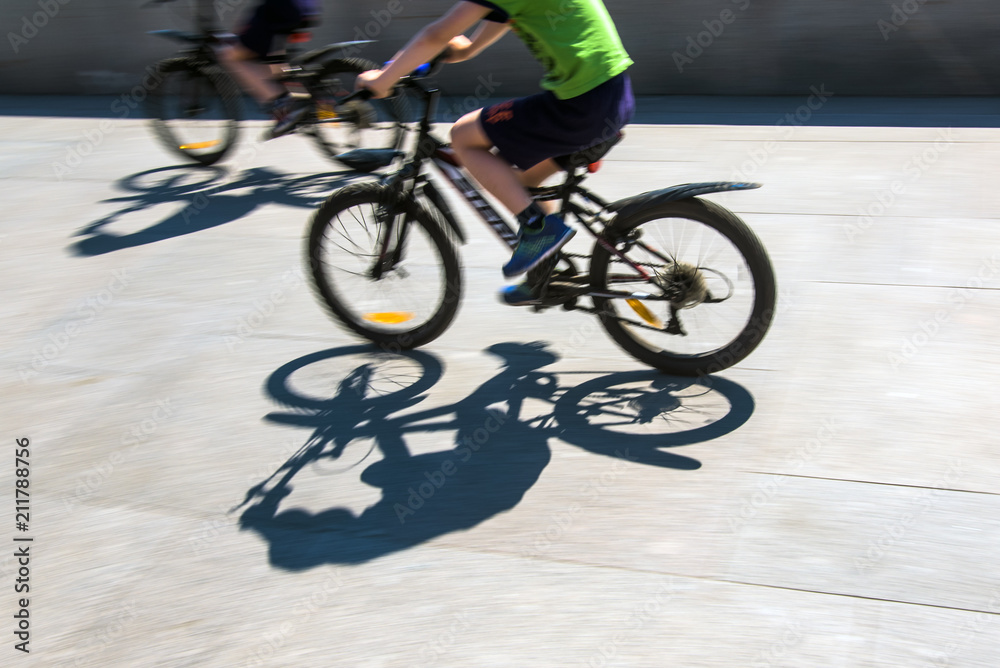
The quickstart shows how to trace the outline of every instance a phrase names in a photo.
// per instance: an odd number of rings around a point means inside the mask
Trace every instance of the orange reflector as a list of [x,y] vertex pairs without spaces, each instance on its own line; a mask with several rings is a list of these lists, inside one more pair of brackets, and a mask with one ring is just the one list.
[[210,148],[214,147],[221,143],[221,140],[213,140],[209,141],[191,144],[181,145],[179,148],[182,150],[194,150]]
[[338,114],[335,110],[333,105],[327,104],[319,104],[317,107],[317,118],[320,120],[334,120],[338,118]]
[[592,174],[597,172],[601,168],[603,160],[599,160],[595,162],[588,165],[588,172]]
[[303,32],[298,32],[292,33],[287,37],[287,42],[295,44],[309,42],[312,38],[312,33],[305,31]]
[[368,321],[379,324],[398,324],[412,320],[415,314],[408,312],[385,312],[381,313],[372,313],[366,314],[362,317]]
[[659,328],[663,328],[663,324],[639,299],[627,299],[626,302],[643,320],[652,326]]

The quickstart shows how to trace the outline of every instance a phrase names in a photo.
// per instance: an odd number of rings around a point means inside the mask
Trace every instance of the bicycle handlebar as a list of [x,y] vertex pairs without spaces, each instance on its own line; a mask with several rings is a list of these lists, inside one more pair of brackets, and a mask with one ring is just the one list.
[[[451,51],[450,47],[447,47],[430,61],[417,67],[413,72],[400,80],[396,86],[407,83],[433,75],[439,70],[443,60],[450,55]],[[349,95],[339,102],[341,105],[355,100],[364,101],[371,99],[374,93],[368,89],[362,88]],[[158,1],[172,1],[170,0],[155,0]]]

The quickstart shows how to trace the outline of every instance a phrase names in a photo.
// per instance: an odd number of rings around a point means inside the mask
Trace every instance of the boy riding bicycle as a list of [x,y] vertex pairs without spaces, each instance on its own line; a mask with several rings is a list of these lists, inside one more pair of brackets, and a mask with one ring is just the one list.
[[[551,202],[536,203],[531,199],[526,188],[535,187],[561,169],[553,159],[576,152],[605,141],[629,122],[635,109],[627,68],[632,65],[602,0],[462,0],[444,15],[420,31],[383,69],[359,74],[357,86],[370,89],[376,97],[386,97],[399,79],[449,48],[445,62],[460,62],[472,58],[513,29],[546,70],[540,94],[512,100],[464,115],[451,129],[452,146],[463,165],[479,183],[518,217],[520,242],[502,272],[507,278],[522,275],[556,253],[576,232],[564,223]],[[534,286],[525,282],[502,289],[501,299],[512,306],[535,302]],[[470,39],[463,33],[479,24]]]
[[308,103],[294,97],[281,85],[273,79],[270,67],[261,61],[273,51],[276,38],[317,24],[320,16],[320,0],[262,0],[237,36],[237,43],[224,46],[219,53],[219,59],[244,88],[274,118],[275,123],[270,132],[271,139],[290,132],[309,110]]

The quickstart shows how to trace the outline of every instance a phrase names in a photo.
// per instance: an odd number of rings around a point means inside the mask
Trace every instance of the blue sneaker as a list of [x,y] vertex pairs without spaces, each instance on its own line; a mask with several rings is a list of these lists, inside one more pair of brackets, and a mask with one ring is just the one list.
[[527,280],[516,285],[509,285],[501,288],[498,296],[503,303],[513,306],[527,305],[539,303],[535,296],[535,290],[528,285]]
[[545,216],[542,228],[538,230],[522,227],[519,234],[519,242],[509,262],[503,266],[503,274],[507,277],[517,276],[527,272],[558,251],[575,235],[576,231],[565,224],[561,217],[555,214]]

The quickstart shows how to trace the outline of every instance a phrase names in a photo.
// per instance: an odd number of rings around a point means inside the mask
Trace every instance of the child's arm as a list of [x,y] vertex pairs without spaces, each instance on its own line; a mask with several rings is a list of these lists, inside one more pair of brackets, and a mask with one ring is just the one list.
[[450,53],[444,62],[453,63],[462,62],[471,59],[490,46],[506,34],[510,27],[508,24],[489,21],[481,24],[470,38],[463,35],[455,36],[449,43]]
[[447,47],[453,38],[465,32],[493,11],[490,7],[462,1],[453,6],[446,14],[421,30],[403,49],[396,54],[385,69],[366,72],[357,77],[356,86],[370,89],[375,93],[375,97],[385,97],[400,78],[407,75],[419,66],[431,60]]

